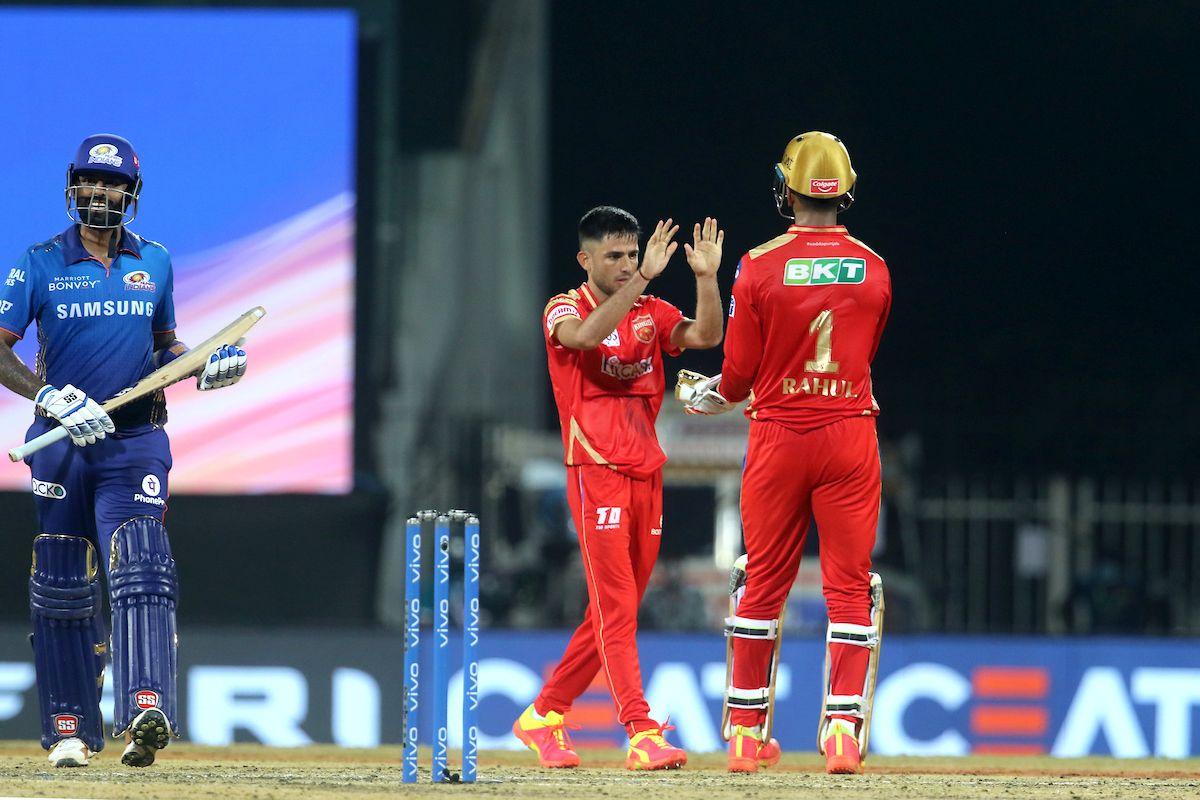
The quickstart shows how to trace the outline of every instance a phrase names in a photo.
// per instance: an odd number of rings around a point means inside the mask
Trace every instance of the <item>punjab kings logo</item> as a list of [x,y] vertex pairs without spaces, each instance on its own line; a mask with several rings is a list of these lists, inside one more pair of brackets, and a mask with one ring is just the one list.
[[839,179],[819,179],[815,178],[810,180],[810,192],[813,194],[823,194],[834,195],[838,194],[839,183]]
[[56,733],[64,735],[72,735],[78,733],[79,729],[79,719],[76,715],[68,714],[59,714],[52,717],[53,728]]
[[635,337],[640,341],[647,344],[651,343],[655,339],[656,328],[652,317],[646,315],[635,318],[632,326]]
[[159,707],[160,697],[158,693],[152,690],[140,690],[135,693],[134,702],[139,709],[145,710]]

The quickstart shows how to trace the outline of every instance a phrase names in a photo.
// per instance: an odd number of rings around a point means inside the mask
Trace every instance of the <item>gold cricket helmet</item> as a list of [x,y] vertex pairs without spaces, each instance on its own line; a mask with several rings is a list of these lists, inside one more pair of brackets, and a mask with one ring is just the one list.
[[853,191],[857,177],[851,163],[848,151],[840,139],[828,133],[817,131],[810,131],[795,137],[788,143],[781,159],[775,166],[775,197],[778,210],[784,218],[793,219],[789,197],[789,190],[814,199],[842,198],[837,210],[844,211],[854,202]]

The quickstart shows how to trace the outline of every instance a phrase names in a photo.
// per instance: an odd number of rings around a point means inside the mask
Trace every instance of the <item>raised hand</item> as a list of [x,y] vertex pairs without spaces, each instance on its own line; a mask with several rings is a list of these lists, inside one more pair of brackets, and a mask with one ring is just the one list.
[[695,244],[685,244],[685,253],[689,264],[697,277],[710,277],[715,276],[719,268],[722,252],[724,232],[718,228],[718,221],[714,218],[705,217],[703,228],[698,222],[694,227],[693,237]]
[[645,251],[638,269],[644,278],[651,279],[660,274],[665,268],[669,260],[676,250],[679,243],[671,241],[679,229],[679,225],[672,225],[673,220],[669,218],[665,221],[659,220],[654,232],[648,240]]

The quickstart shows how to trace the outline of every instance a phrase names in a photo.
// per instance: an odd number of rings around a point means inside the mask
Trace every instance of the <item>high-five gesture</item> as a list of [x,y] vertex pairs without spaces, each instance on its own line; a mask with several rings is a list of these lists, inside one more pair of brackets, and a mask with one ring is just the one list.
[[724,236],[724,232],[718,228],[718,221],[714,218],[706,217],[702,227],[698,222],[695,226],[693,235],[694,245],[685,243],[685,253],[689,264],[697,277],[708,277],[715,276],[720,264]]
[[671,241],[679,229],[679,225],[672,225],[673,220],[669,218],[665,221],[660,220],[657,224],[655,230],[647,242],[646,248],[638,269],[644,278],[651,279],[662,273],[669,260],[676,250],[679,243]]

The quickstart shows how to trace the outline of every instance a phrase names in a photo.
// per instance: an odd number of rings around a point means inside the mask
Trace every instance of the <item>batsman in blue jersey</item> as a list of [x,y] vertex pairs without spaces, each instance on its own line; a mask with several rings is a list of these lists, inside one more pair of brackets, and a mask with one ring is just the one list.
[[[175,338],[172,265],[166,248],[127,229],[136,215],[142,183],[139,159],[129,142],[118,136],[102,133],[85,139],[67,173],[66,205],[71,227],[26,251],[0,289],[0,384],[33,402],[35,416],[27,441],[61,423],[69,437],[28,457],[40,533],[35,537],[29,591],[43,743],[54,766],[84,766],[105,745],[100,703],[106,659],[111,648],[115,703],[113,736],[127,741],[121,762],[134,767],[149,766],[177,731],[176,634],[177,573],[164,524],[171,461],[163,392],[123,406],[110,417],[99,405],[188,349]],[[216,350],[197,377],[198,390],[216,389],[236,383],[246,370],[246,353],[233,342]],[[11,349],[35,320],[39,347],[33,371]],[[106,572],[111,620],[111,638],[101,612],[100,564]]]

